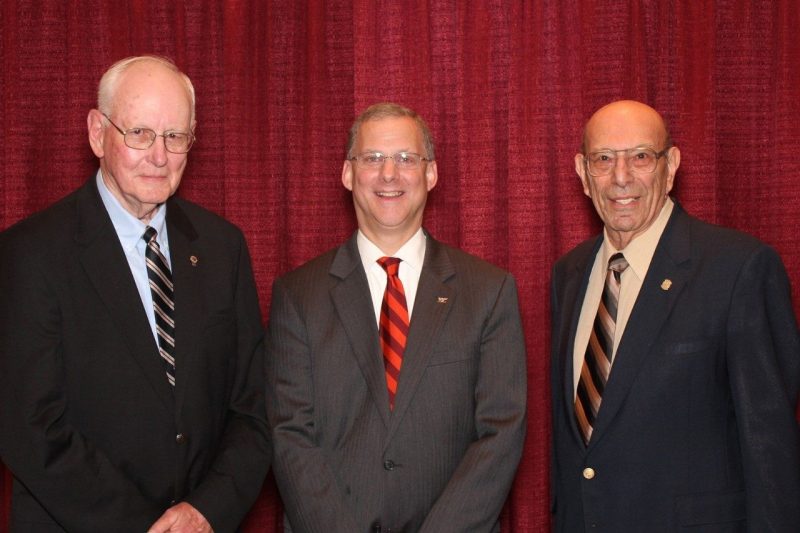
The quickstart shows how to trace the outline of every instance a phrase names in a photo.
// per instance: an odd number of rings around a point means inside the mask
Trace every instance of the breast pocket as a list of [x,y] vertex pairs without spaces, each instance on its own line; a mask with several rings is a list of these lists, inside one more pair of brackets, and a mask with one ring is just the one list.
[[711,351],[715,351],[715,343],[707,339],[685,339],[687,340],[674,341],[660,344],[654,347],[655,351],[667,356],[679,356]]

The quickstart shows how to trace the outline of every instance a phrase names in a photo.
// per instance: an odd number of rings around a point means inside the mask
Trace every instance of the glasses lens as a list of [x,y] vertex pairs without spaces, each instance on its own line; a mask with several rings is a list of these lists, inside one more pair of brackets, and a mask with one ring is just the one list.
[[406,169],[415,168],[420,162],[421,158],[418,154],[406,152],[400,152],[395,154],[394,154],[393,158],[396,166],[399,168]]
[[167,150],[173,153],[185,153],[189,151],[193,142],[193,137],[187,133],[173,132],[164,133],[165,145]]
[[657,158],[656,152],[650,149],[634,149],[627,155],[626,162],[629,168],[641,172],[651,172],[655,170]]
[[144,128],[133,128],[124,133],[125,144],[131,148],[138,149],[146,149],[151,146],[156,136],[155,132],[152,130]]
[[386,156],[379,152],[365,152],[355,157],[356,160],[361,164],[368,167],[377,167],[382,165],[384,161]]
[[589,171],[592,175],[601,176],[608,174],[612,171],[616,164],[616,153],[609,151],[607,152],[598,152],[590,153],[587,157],[587,162]]

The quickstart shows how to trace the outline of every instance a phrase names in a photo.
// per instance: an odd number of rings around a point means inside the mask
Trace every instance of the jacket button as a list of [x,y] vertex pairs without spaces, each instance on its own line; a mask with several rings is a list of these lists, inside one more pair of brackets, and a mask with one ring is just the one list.
[[395,467],[395,463],[391,460],[386,460],[383,464],[385,470],[390,471],[394,470]]
[[175,440],[177,444],[182,444],[186,442],[187,441],[187,437],[182,433],[180,433],[176,435]]
[[582,473],[584,478],[588,480],[590,480],[594,478],[595,477],[595,473],[594,469],[588,467],[584,469]]

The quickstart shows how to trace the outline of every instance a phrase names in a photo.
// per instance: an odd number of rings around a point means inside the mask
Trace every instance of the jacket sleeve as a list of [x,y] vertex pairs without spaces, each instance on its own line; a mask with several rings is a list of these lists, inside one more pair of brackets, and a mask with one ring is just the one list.
[[481,332],[479,375],[475,390],[475,414],[476,438],[468,448],[445,488],[428,514],[420,530],[425,533],[452,532],[488,532],[493,530],[512,483],[523,448],[526,426],[527,377],[525,347],[519,311],[516,285],[512,276],[507,273]]
[[227,420],[213,463],[199,486],[185,500],[199,510],[217,532],[234,531],[258,497],[271,461],[271,443],[264,410],[263,353],[263,330],[250,257],[243,237],[240,233],[238,271],[235,293],[235,308],[237,337],[235,346],[230,349],[236,368],[233,389],[230,395]]
[[[19,245],[13,246],[0,234],[0,306],[0,456],[12,473],[63,528],[70,531],[118,530],[121,523],[144,532],[163,511],[145,499],[134,482],[112,463],[106,455],[65,419],[69,399],[65,391],[66,378],[62,363],[61,309],[51,283],[35,262],[22,258]],[[87,516],[92,516],[91,523],[87,523]]]
[[790,283],[780,259],[771,248],[761,247],[743,264],[731,300],[731,310],[727,327],[727,362],[741,445],[746,487],[747,529],[753,532],[795,532],[800,520],[800,431],[795,415],[800,387],[800,341],[797,324],[792,308]]
[[284,284],[279,279],[274,283],[269,321],[268,347],[265,365],[267,380],[267,414],[272,427],[274,444],[274,472],[284,505],[284,509],[295,532],[336,532],[347,533],[358,531],[353,513],[347,504],[323,451],[315,440],[314,408],[311,355],[304,321]]

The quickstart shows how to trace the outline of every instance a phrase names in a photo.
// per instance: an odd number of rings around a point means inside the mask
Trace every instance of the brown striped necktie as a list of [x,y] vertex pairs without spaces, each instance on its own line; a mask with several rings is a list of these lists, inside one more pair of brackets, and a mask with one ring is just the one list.
[[175,386],[175,353],[174,290],[172,278],[170,269],[156,239],[157,231],[148,225],[142,238],[148,243],[145,252],[148,280],[151,291],[154,310],[159,353],[165,364],[166,376],[170,385]]
[[390,409],[393,409],[409,327],[409,319],[407,305],[403,285],[398,275],[399,265],[402,259],[391,257],[382,257],[377,261],[387,274],[387,284],[382,303],[379,323],[380,327],[380,343],[384,359],[386,380],[389,398]]
[[600,406],[605,385],[611,369],[620,286],[621,274],[629,266],[622,253],[615,253],[609,260],[604,290],[595,319],[581,370],[575,401],[575,415],[585,443],[589,443]]

